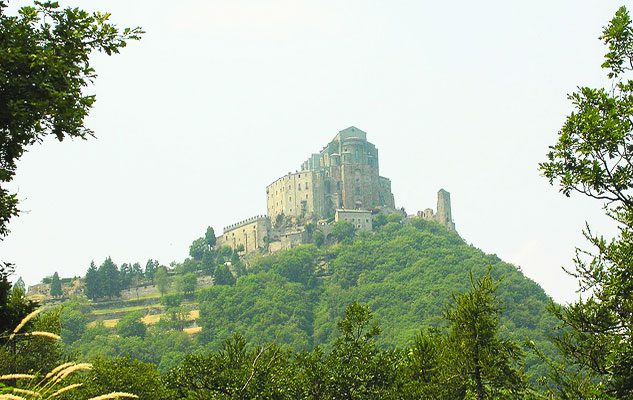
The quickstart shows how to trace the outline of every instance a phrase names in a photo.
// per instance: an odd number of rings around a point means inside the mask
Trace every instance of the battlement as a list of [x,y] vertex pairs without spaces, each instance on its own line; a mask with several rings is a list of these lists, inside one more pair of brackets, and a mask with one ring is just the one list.
[[267,216],[263,215],[257,215],[236,223],[227,226],[223,228],[223,232],[226,233],[230,231],[244,226],[260,220],[267,220],[268,218]]

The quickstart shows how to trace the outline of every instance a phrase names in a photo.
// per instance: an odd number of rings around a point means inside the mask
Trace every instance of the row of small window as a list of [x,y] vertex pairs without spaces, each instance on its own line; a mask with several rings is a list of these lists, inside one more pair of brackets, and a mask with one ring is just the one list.
[[[289,197],[288,201],[291,202],[292,202],[292,197]],[[309,199],[309,194],[306,194],[306,197],[304,198]],[[279,206],[279,202],[276,202],[275,205],[278,206]]]
[[[307,190],[309,189],[309,186],[307,182],[306,182],[304,186],[304,189]],[[297,186],[297,190],[300,191],[302,190],[300,182]],[[281,192],[277,190],[276,190],[274,194],[277,195]],[[289,184],[288,189],[289,190],[293,189],[292,188]]]

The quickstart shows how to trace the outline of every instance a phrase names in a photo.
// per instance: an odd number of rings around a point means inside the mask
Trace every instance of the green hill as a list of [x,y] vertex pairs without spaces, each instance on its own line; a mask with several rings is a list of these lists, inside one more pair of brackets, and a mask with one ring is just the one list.
[[519,341],[529,338],[548,349],[546,336],[553,326],[553,319],[545,310],[550,300],[541,287],[523,275],[516,267],[465,243],[459,235],[433,222],[414,218],[410,223],[390,222],[374,232],[359,235],[352,241],[322,248],[306,245],[273,255],[253,259],[248,273],[238,278],[234,286],[215,286],[202,290],[198,296],[200,315],[198,322],[202,327],[199,340],[215,349],[233,332],[241,332],[250,342],[261,343],[273,341],[288,345],[295,349],[309,349],[316,345],[329,346],[337,335],[336,322],[342,317],[345,306],[353,301],[369,304],[383,330],[378,343],[384,346],[407,346],[421,328],[442,326],[443,309],[451,302],[453,294],[466,291],[470,285],[470,274],[478,278],[490,268],[492,276],[503,280],[497,293],[504,306],[502,334]]
[[[69,351],[91,358],[98,355],[127,356],[157,364],[164,371],[177,364],[186,354],[204,349],[217,349],[234,333],[240,333],[252,344],[277,343],[295,350],[310,350],[317,346],[329,348],[338,335],[337,323],[343,316],[345,307],[355,301],[369,305],[382,330],[377,343],[384,348],[409,346],[420,329],[444,326],[443,312],[456,294],[469,290],[471,275],[478,278],[490,270],[493,278],[503,278],[497,293],[503,305],[501,335],[519,342],[529,338],[547,353],[554,354],[547,337],[556,322],[546,310],[550,299],[536,283],[527,278],[515,267],[466,243],[458,234],[436,223],[416,218],[404,221],[396,214],[382,220],[389,221],[371,232],[360,233],[354,237],[340,237],[341,243],[326,246],[304,245],[268,256],[258,256],[246,260],[247,269],[235,254],[223,256],[217,251],[217,263],[233,262],[232,269],[241,275],[236,280],[228,279],[227,284],[203,287],[174,305],[167,301],[173,294],[161,298],[157,296],[83,304],[78,298],[66,303],[63,319]],[[171,280],[178,283],[179,277],[195,272],[203,278],[208,270],[192,268],[205,264],[188,259],[173,269]],[[118,325],[134,315],[149,327],[141,336],[126,336]],[[533,355],[526,358],[529,371],[539,373],[541,366]],[[104,322],[99,324],[85,325],[90,319]]]

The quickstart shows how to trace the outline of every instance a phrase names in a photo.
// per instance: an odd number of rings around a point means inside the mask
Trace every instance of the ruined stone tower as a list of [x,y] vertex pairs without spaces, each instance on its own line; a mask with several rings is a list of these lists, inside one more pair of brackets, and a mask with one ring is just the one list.
[[455,230],[455,225],[452,218],[451,209],[450,193],[443,189],[440,189],[438,193],[437,208],[436,220],[440,223],[444,225],[451,230]]

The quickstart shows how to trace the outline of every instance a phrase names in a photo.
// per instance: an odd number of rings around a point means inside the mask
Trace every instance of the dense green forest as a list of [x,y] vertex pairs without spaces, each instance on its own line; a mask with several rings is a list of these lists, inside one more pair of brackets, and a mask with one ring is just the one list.
[[[410,345],[421,329],[446,327],[444,314],[454,295],[468,290],[471,276],[480,277],[489,271],[492,277],[500,280],[498,298],[502,307],[500,335],[520,343],[529,338],[551,353],[547,335],[553,331],[555,320],[546,310],[550,300],[541,288],[513,266],[468,244],[457,234],[434,222],[417,218],[405,219],[394,213],[377,225],[374,232],[342,237],[340,243],[319,246],[308,244],[268,256],[258,256],[242,262],[224,248],[214,252],[209,246],[197,257],[175,264],[160,302],[160,322],[135,333],[121,332],[132,319],[140,320],[150,307],[142,306],[152,299],[113,303],[127,306],[130,311],[113,328],[99,324],[85,327],[95,316],[91,313],[95,308],[112,307],[113,302],[89,303],[78,298],[65,302],[61,320],[67,321],[62,335],[70,351],[89,359],[98,355],[126,356],[157,364],[164,372],[191,351],[202,348],[217,350],[235,333],[241,334],[250,343],[261,345],[272,342],[295,351],[309,351],[318,346],[328,350],[338,338],[337,322],[343,317],[346,305],[356,302],[368,305],[384,332],[376,340],[378,346],[386,349]],[[220,276],[219,270],[233,278],[195,291],[193,286],[187,291],[182,283],[184,277],[199,275]],[[186,315],[193,308],[199,309],[197,323],[202,330],[192,337],[181,331],[187,325]],[[120,277],[109,282],[119,282],[129,274],[108,259],[97,269],[92,265],[88,271],[110,271]],[[540,375],[539,364],[531,355],[528,359],[528,372]],[[217,260],[217,266],[208,268],[203,259]],[[155,271],[166,270],[159,266]],[[231,265],[232,273],[225,264]]]

